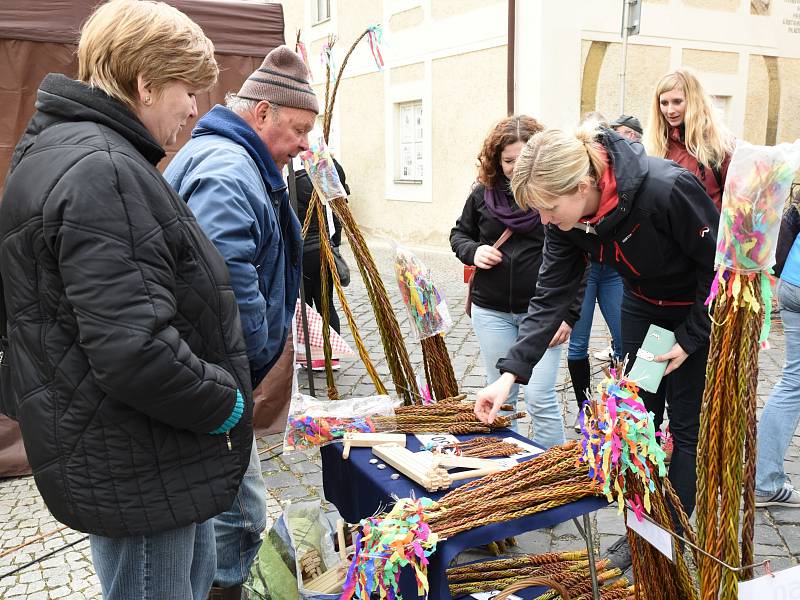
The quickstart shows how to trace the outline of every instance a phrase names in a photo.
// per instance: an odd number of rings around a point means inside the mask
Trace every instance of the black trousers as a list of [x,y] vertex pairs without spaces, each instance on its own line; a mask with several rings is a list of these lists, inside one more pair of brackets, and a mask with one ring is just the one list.
[[[696,462],[701,403],[705,385],[705,374],[709,348],[708,343],[694,351],[677,370],[664,377],[656,394],[640,390],[640,395],[647,409],[654,413],[656,431],[661,426],[666,402],[670,430],[673,437],[673,451],[669,472],[669,478],[675,489],[686,512],[690,517],[694,509],[696,493]],[[629,358],[628,368],[630,368],[651,324],[673,331],[683,322],[691,307],[668,307],[652,305],[631,295],[626,291],[624,295],[621,312],[622,322],[622,353]]]
[[[319,249],[303,254],[303,279],[306,304],[315,308],[321,314],[322,308],[321,258]],[[340,331],[340,320],[333,303],[333,285],[332,276],[328,272],[328,302],[330,313],[330,325],[338,334]]]

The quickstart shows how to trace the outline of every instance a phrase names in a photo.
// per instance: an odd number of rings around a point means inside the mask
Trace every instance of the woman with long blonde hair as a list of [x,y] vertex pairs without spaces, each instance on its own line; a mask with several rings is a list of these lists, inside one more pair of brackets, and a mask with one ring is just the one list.
[[[675,443],[669,476],[688,515],[695,505],[696,480],[695,461],[711,323],[704,302],[714,274],[715,236],[718,214],[701,183],[685,169],[669,161],[645,155],[643,148],[610,130],[584,125],[573,134],[553,129],[536,134],[527,142],[517,161],[510,185],[519,206],[537,209],[547,232],[535,295],[519,328],[518,340],[496,366],[503,375],[478,394],[474,412],[482,422],[492,422],[517,377],[525,379],[543,355],[578,288],[588,258],[616,269],[625,283],[621,308],[622,354],[632,359],[641,347],[651,323],[674,332],[676,342],[671,349],[653,360],[669,363],[657,394],[641,392],[647,409],[655,414],[655,426],[658,430],[666,396],[670,397],[670,423]],[[624,570],[631,563],[627,545],[622,541],[609,549],[614,566]]]
[[663,76],[656,86],[648,125],[645,131],[644,143],[650,155],[675,161],[698,177],[719,210],[721,204],[723,190],[731,155],[735,145],[735,139],[722,122],[714,109],[711,98],[705,91],[697,76],[689,69],[678,69]]

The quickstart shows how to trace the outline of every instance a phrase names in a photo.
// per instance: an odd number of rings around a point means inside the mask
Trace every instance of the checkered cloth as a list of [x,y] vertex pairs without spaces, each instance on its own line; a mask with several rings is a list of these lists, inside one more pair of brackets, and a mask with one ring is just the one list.
[[[312,360],[324,359],[322,324],[322,316],[309,305],[305,305],[308,326]],[[294,343],[297,359],[305,359],[305,338],[302,325],[301,302],[298,299],[293,322]],[[330,332],[330,339],[332,350],[332,359],[337,359],[351,357],[355,355],[354,351],[340,335],[331,327]]]

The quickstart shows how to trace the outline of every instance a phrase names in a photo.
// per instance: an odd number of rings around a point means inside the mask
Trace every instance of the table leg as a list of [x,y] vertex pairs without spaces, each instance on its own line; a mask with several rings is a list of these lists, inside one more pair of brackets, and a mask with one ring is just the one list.
[[594,545],[592,529],[589,513],[583,515],[583,532],[579,525],[578,527],[586,541],[589,563],[590,579],[591,579],[593,599],[596,600],[600,600],[600,596],[598,584],[595,560]]

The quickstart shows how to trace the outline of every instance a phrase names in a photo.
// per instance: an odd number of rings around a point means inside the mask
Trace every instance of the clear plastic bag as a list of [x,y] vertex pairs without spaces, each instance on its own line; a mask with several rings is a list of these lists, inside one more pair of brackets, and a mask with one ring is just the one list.
[[340,181],[339,176],[332,158],[323,138],[320,136],[317,141],[310,144],[310,149],[299,154],[314,188],[324,203],[337,198],[346,198],[347,194]]
[[[342,565],[333,545],[333,532],[319,500],[299,503],[289,503],[280,517],[266,535],[250,573],[249,579],[245,585],[249,598],[261,600],[334,600],[340,597],[340,593],[328,594],[311,590],[304,587],[302,559],[311,552],[319,556],[319,569],[323,572]],[[346,571],[342,569],[342,583]]]
[[800,165],[800,139],[791,144],[786,143],[775,146],[758,146],[743,142],[739,142],[729,165],[724,192],[718,232],[715,264],[739,273],[759,272],[774,266],[776,245],[783,209],[794,177]]
[[444,295],[436,285],[428,268],[408,249],[399,245],[395,245],[395,271],[398,284],[411,324],[411,329],[415,339],[419,340],[445,333],[450,329],[453,323]]
[[365,432],[388,431],[394,429],[394,405],[390,396],[380,395],[342,400],[321,400],[302,394],[296,394],[292,397],[284,439],[284,451],[306,450],[339,440],[348,432]]

